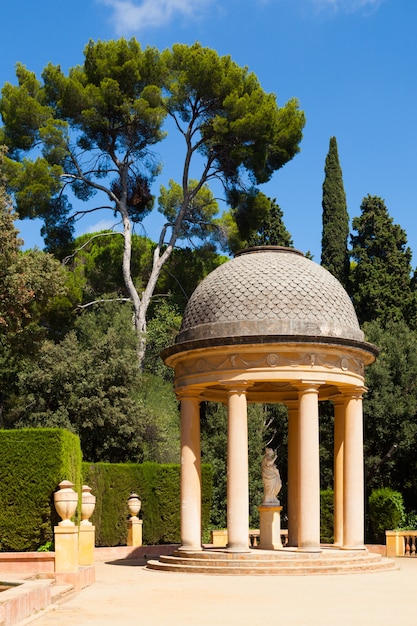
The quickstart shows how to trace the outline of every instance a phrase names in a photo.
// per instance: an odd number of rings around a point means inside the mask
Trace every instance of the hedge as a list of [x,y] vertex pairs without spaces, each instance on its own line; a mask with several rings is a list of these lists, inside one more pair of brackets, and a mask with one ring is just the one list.
[[65,429],[30,429],[0,430],[0,551],[29,551],[36,550],[44,544],[53,540],[53,528],[59,520],[53,505],[53,494],[60,482],[65,479],[71,480],[79,493],[81,489],[81,466],[82,458],[79,438]]
[[[131,491],[137,492],[142,501],[143,537],[145,544],[176,543],[180,542],[180,466],[151,463],[137,464],[83,463],[79,438],[67,430],[36,428],[32,429],[0,430],[0,551],[31,551],[39,549],[43,545],[53,541],[53,528],[59,521],[53,503],[53,495],[61,481],[65,479],[71,480],[80,495],[82,483],[88,484],[96,498],[96,509],[91,520],[96,527],[96,546],[126,545],[128,512],[127,501]],[[212,466],[202,465],[202,532],[208,534],[212,497]]]
[[[126,524],[128,517],[127,501],[131,492],[137,493],[141,499],[142,507],[139,516],[143,518],[143,544],[180,543],[180,466],[175,464],[163,465],[148,462],[140,464],[83,463],[83,481],[92,488],[92,492],[97,498],[96,508],[91,519],[96,529],[96,546],[109,546],[126,545]],[[210,465],[202,465],[202,531],[208,531],[209,526],[212,495],[212,471]]]

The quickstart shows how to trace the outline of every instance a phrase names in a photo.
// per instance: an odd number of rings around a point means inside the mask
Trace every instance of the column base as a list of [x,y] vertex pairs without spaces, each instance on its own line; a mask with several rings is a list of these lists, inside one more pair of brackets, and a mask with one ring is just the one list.
[[226,549],[227,552],[232,553],[247,553],[251,552],[251,550],[249,546],[227,546]]
[[202,552],[203,550],[202,546],[201,545],[193,546],[185,546],[181,545],[177,550],[181,552]]
[[341,550],[358,551],[365,551],[367,552],[368,550],[365,545],[356,545],[354,546],[344,545],[340,547]]
[[319,547],[321,546],[302,546],[304,547],[299,547],[297,548],[297,552],[310,553],[321,553],[322,551],[323,550]]

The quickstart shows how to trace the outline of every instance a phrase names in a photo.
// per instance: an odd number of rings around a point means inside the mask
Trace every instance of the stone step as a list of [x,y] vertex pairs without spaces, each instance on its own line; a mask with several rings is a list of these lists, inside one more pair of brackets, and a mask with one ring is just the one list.
[[351,552],[343,554],[341,550],[334,554],[313,554],[308,555],[292,552],[289,556],[270,551],[269,555],[264,552],[257,554],[207,553],[197,553],[191,554],[177,553],[171,556],[161,556],[159,561],[153,560],[148,561],[146,568],[153,570],[190,573],[238,575],[298,575],[321,574],[338,574],[374,572],[397,569],[396,560],[384,558],[379,555],[365,552],[360,554]]

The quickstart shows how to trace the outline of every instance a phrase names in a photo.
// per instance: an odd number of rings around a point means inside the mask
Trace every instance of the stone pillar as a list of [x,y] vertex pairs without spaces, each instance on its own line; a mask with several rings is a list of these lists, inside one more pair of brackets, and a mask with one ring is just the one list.
[[298,402],[287,402],[288,414],[288,491],[287,504],[288,526],[288,546],[295,547],[298,543]]
[[334,400],[334,545],[339,546],[343,546],[343,481],[344,459],[345,412],[346,401],[343,395]]
[[343,549],[349,549],[364,550],[364,483],[363,430],[362,396],[363,388],[359,388],[346,397],[345,420],[344,455],[343,507],[344,514],[343,521]]
[[299,387],[299,424],[298,467],[298,547],[299,551],[320,552],[320,476],[319,443],[318,402],[318,396],[319,382],[304,382]]
[[128,520],[127,525],[127,546],[137,547],[141,547],[143,542],[143,520],[136,517],[133,517]]
[[54,527],[55,561],[55,574],[72,574],[78,572],[78,554],[79,550],[78,543],[79,535],[77,526],[73,525],[59,525]]
[[247,406],[245,384],[229,386],[227,403],[228,411],[227,473],[227,506],[228,552],[249,552],[249,497],[248,474],[248,440],[247,417]]
[[181,456],[180,477],[181,499],[181,545],[180,550],[187,551],[202,551],[201,538],[201,468],[200,435],[199,392],[186,390],[180,395],[181,403]]
[[95,526],[91,525],[92,524],[84,525],[80,524],[79,530],[78,545],[78,562],[79,566],[90,566],[94,564],[95,533]]

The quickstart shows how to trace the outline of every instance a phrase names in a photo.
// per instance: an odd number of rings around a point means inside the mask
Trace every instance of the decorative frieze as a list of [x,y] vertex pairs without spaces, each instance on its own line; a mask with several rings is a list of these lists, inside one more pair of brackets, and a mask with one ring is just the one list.
[[324,352],[301,351],[292,353],[284,352],[247,353],[243,351],[239,353],[223,353],[220,355],[212,354],[205,356],[192,357],[181,360],[177,367],[177,375],[181,377],[196,373],[217,372],[235,370],[243,370],[247,371],[263,369],[297,369],[301,368],[339,370],[343,372],[351,372],[358,375],[364,375],[364,364],[362,360],[352,355]]

